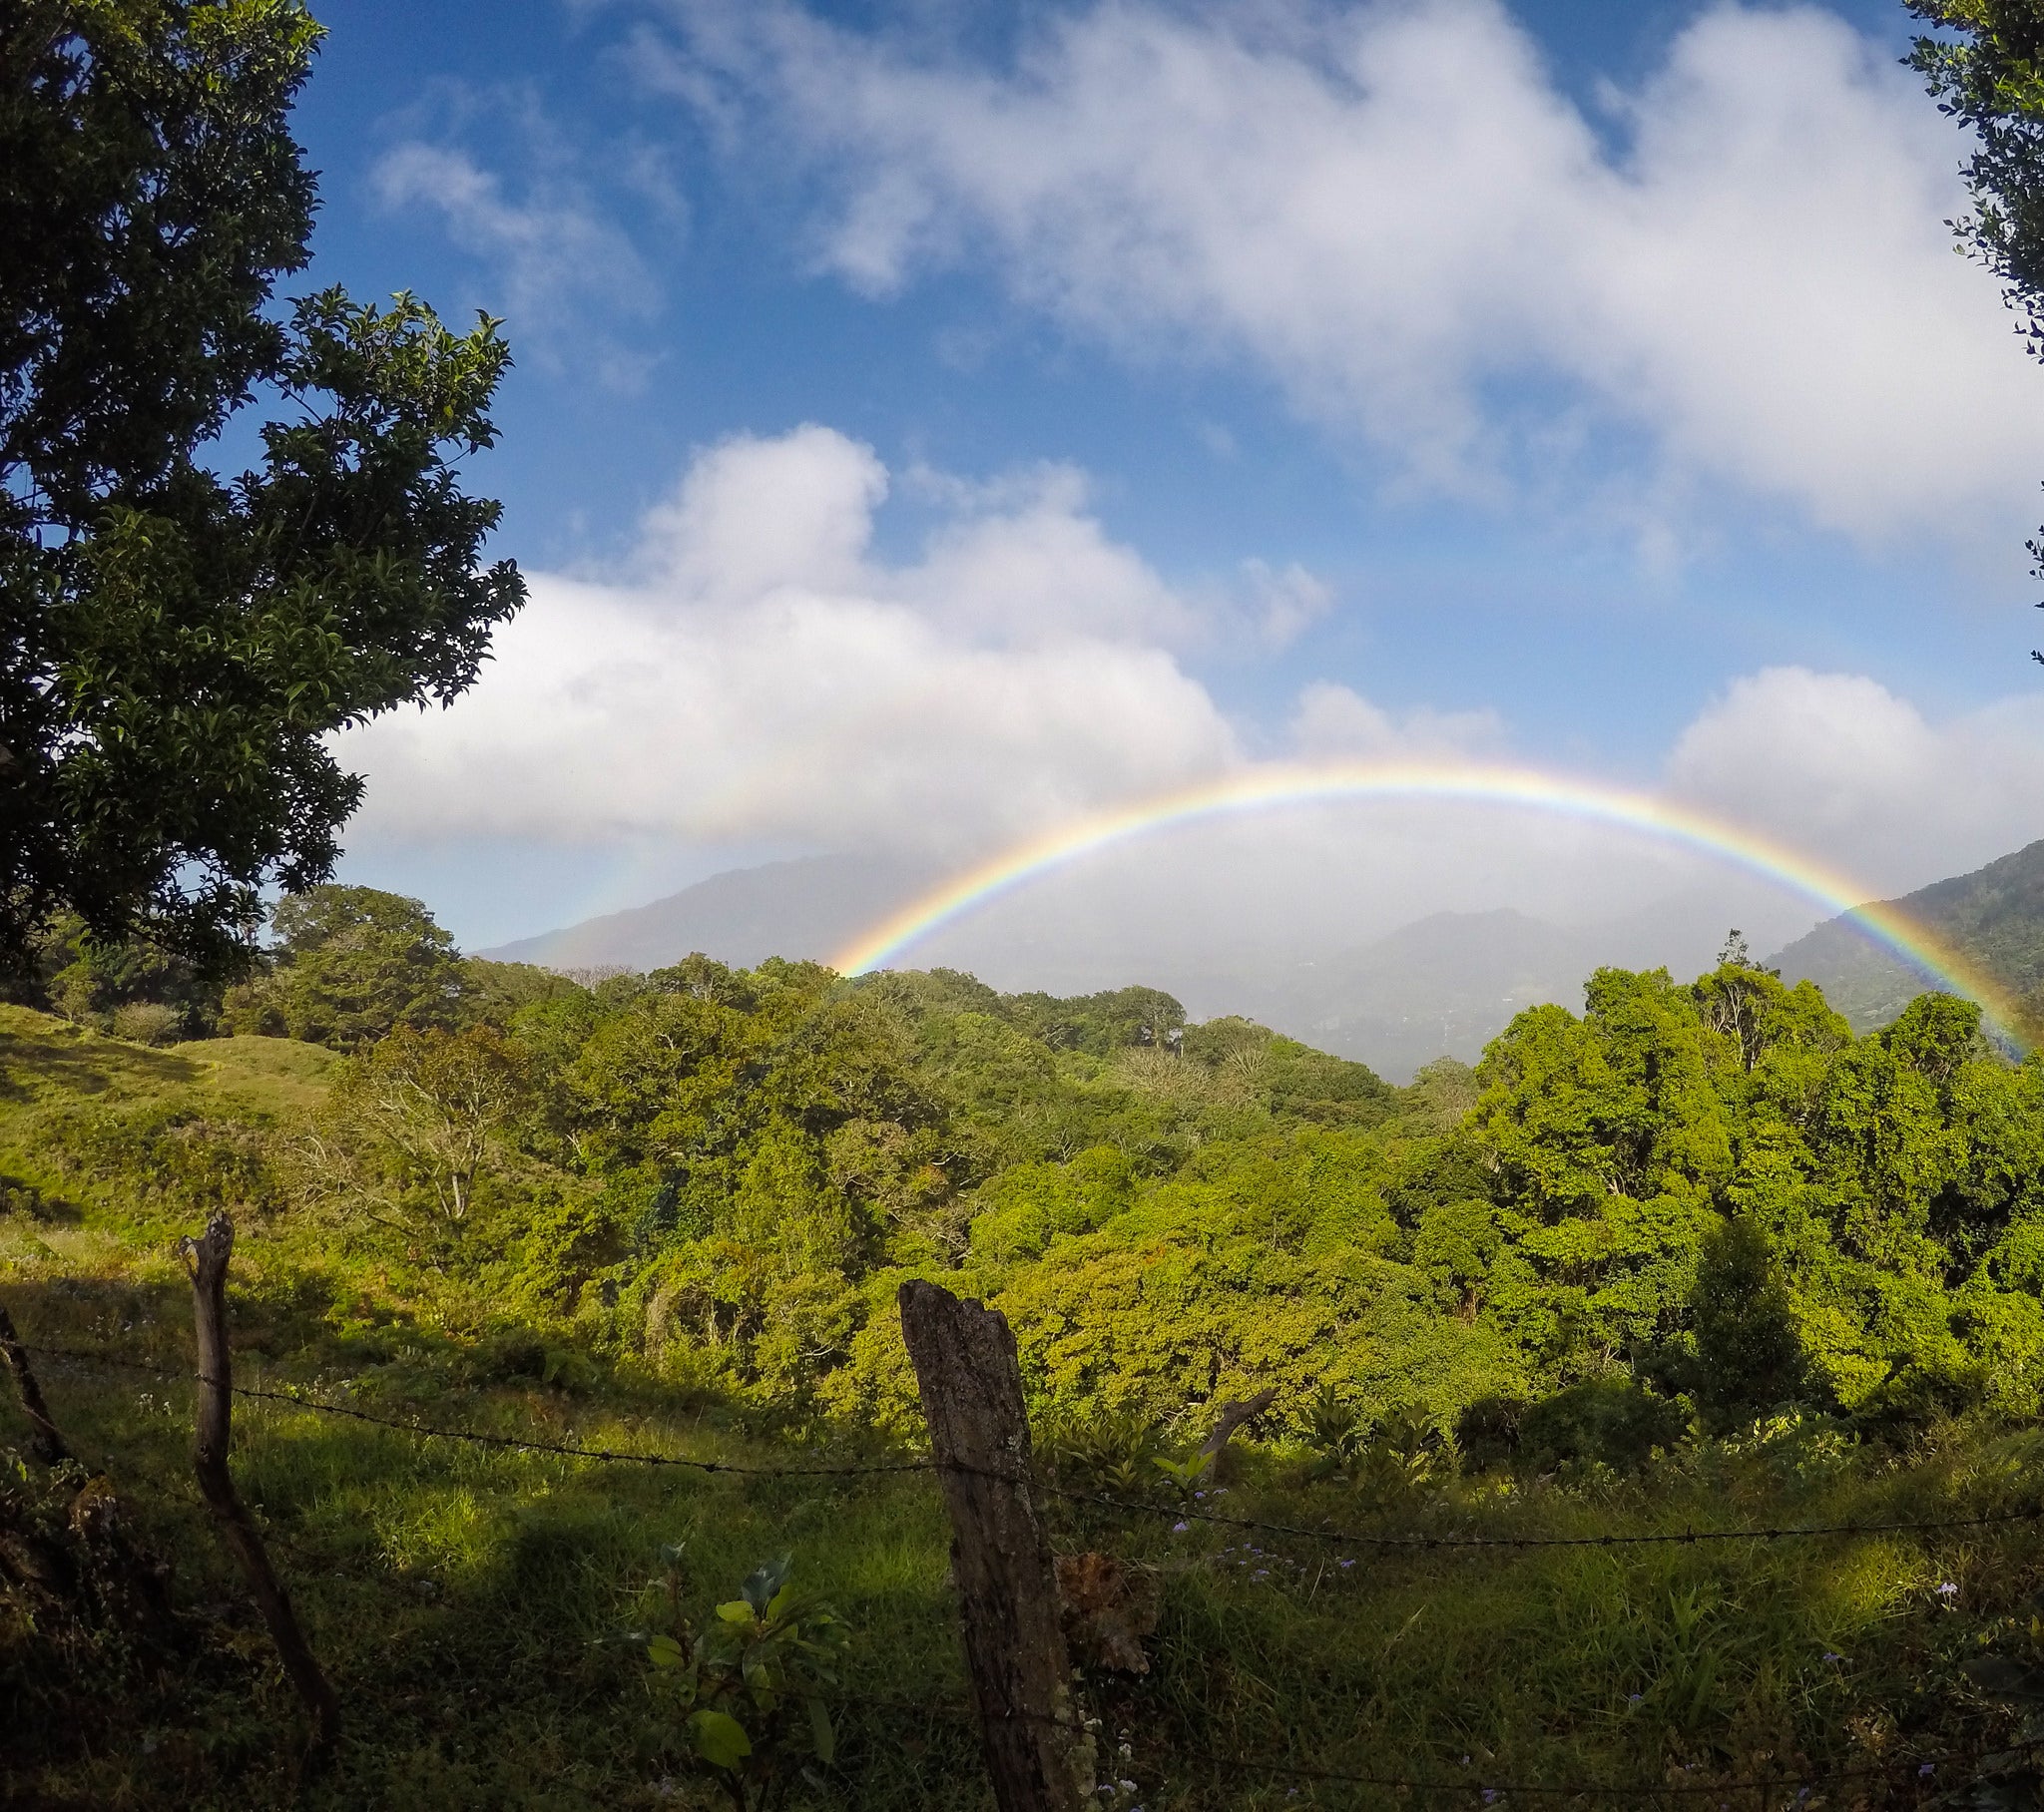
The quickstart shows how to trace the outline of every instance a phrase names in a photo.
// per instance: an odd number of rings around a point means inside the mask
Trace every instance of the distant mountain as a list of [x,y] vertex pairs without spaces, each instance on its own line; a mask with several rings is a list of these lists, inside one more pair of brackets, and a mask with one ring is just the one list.
[[898,862],[876,857],[834,855],[790,860],[721,873],[664,899],[480,952],[485,957],[562,969],[619,966],[643,971],[667,966],[698,950],[734,966],[751,967],[769,956],[825,961],[891,909],[915,895],[922,877]]
[[[1241,1013],[1399,1082],[1443,1054],[1472,1062],[1519,1010],[1548,1000],[1580,1009],[1582,983],[1600,964],[1639,968],[1664,965],[1684,977],[1708,968],[1725,931],[1716,916],[1724,906],[1677,899],[1603,926],[1563,928],[1512,910],[1435,913],[1367,944],[1298,959],[1243,951],[1204,959],[1160,948],[1128,959],[1142,972],[1119,977],[1169,988],[1200,1017]],[[771,956],[828,960],[859,934],[923,890],[931,877],[894,858],[833,854],[726,872],[650,905],[595,918],[480,954],[560,968],[659,968],[698,950],[742,967]],[[1888,904],[1967,958],[2017,997],[2035,997],[2040,1025],[2022,1028],[2027,1038],[2044,1031],[2044,840],[1967,875],[1944,880]],[[1859,1031],[1889,1023],[1932,979],[1842,917],[1822,923],[1769,960],[1788,981],[1811,979]],[[1077,993],[1112,984],[1098,975],[1100,952],[1061,951],[1054,935],[1041,949],[1015,948],[992,965],[1001,987]]]
[[[1884,905],[1913,921],[2019,999],[2044,1004],[2044,846],[2040,840],[1967,875],[1942,880]],[[1788,981],[1812,980],[1858,1031],[1871,1030],[1892,1020],[1913,997],[1935,984],[1927,972],[1901,958],[1859,929],[1849,917],[1824,922],[1769,960]]]
[[[1117,957],[1092,934],[1071,938],[1055,921],[1009,934],[1001,944],[934,950],[920,961],[971,966],[1000,988],[1070,994],[1138,981],[1170,990],[1199,1018],[1240,1013],[1329,1052],[1366,1063],[1388,1080],[1400,1081],[1441,1055],[1472,1061],[1520,1010],[1545,1001],[1581,1008],[1583,982],[1598,966],[1667,967],[1684,978],[1708,968],[1725,934],[1721,896],[1673,897],[1619,921],[1566,929],[1513,910],[1438,913],[1348,949],[1273,951],[1247,939],[1227,952],[1160,937],[1122,935]],[[932,877],[896,858],[836,854],[726,872],[650,905],[599,917],[479,954],[559,968],[659,968],[698,950],[737,966],[751,966],[771,955],[829,960],[861,933],[924,890]],[[1862,938],[1844,927],[1832,967],[1879,959]],[[1905,980],[1887,988],[1899,1007],[1917,988]],[[2039,845],[2039,886],[2044,892],[2044,845]],[[1113,944],[1116,926],[1099,932]]]

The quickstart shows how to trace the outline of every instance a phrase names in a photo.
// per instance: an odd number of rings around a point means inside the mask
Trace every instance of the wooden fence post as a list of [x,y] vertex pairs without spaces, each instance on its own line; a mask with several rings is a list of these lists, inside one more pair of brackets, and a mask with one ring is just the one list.
[[0,1304],[0,1359],[12,1376],[20,1403],[31,1425],[30,1448],[36,1459],[46,1466],[54,1466],[71,1457],[67,1446],[49,1413],[36,1376],[5,1306]]
[[232,1373],[226,1322],[225,1285],[234,1239],[233,1224],[225,1214],[215,1214],[202,1237],[181,1239],[178,1248],[193,1281],[200,1383],[195,1468],[202,1491],[246,1577],[289,1678],[314,1721],[313,1758],[330,1751],[339,1737],[339,1705],[304,1637],[257,1529],[236,1493],[230,1469]]
[[904,1340],[912,1362],[954,1533],[952,1555],[966,1653],[996,1805],[1004,1812],[1074,1812],[1093,1788],[1094,1750],[1073,1709],[1055,1572],[1031,1493],[1031,1452],[1014,1337],[1002,1315],[926,1282],[909,1281],[899,1291]]

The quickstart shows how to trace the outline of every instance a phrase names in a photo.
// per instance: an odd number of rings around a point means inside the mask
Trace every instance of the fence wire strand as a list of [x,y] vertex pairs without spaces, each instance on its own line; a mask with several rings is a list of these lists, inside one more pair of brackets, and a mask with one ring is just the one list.
[[[751,1478],[850,1478],[959,1472],[1024,1485],[1060,1500],[1136,1515],[1280,1536],[1344,1547],[1429,1551],[1618,1548],[1967,1530],[2044,1521],[2044,1505],[1962,1518],[1597,1536],[1383,1535],[1266,1521],[1186,1504],[1170,1505],[1062,1487],[1044,1480],[920,1459],[843,1466],[766,1467],[451,1428],[383,1415],[294,1391],[231,1386],[236,1397],[345,1419],[416,1437],[600,1463],[664,1467]],[[1490,1779],[1479,1770],[1458,1778],[1352,1771],[1314,1766],[1273,1755],[1229,1754],[1172,1744],[1173,1759],[1235,1773],[1261,1774],[1300,1784],[1365,1788],[1400,1794],[1459,1795],[1492,1804],[1513,1798],[1631,1803],[1795,1793],[1799,1796],[1830,1786],[1915,1775],[1927,1783],[1945,1769],[1996,1758],[2037,1755],[2044,1742],[2012,1741],[1974,1749],[1792,1774],[1696,1781],[1532,1782]],[[201,1374],[104,1352],[20,1342],[20,1350],[56,1364],[108,1368],[173,1382],[212,1383]],[[979,1712],[962,1702],[903,1700],[840,1692],[841,1703],[978,1725]],[[1105,1734],[1101,1723],[1052,1718],[1011,1707],[1007,1711],[1091,1736]]]
[[[674,1455],[645,1453],[443,1427],[382,1415],[295,1392],[235,1385],[229,1387],[235,1396],[347,1419],[419,1437],[459,1442],[493,1448],[610,1463],[681,1468],[700,1472],[764,1478],[780,1477],[821,1478],[914,1474],[939,1471],[936,1461],[914,1460],[845,1466],[764,1467]],[[211,1384],[215,1381],[195,1371],[168,1368],[98,1352],[23,1344],[23,1351],[58,1361],[107,1366],[176,1382]]]
[[[235,1396],[351,1420],[418,1437],[602,1463],[665,1467],[751,1478],[845,1478],[957,1473],[1014,1483],[1059,1500],[1152,1519],[1283,1537],[1343,1548],[1422,1552],[1572,1550],[1828,1539],[1975,1530],[2044,1522],[2044,1504],[1965,1517],[1574,1536],[1376,1533],[1282,1523],[1204,1508],[1198,1503],[1166,1504],[1063,1487],[1050,1481],[925,1459],[824,1466],[762,1466],[583,1445],[439,1426],[375,1413],[298,1392],[233,1385]],[[196,1372],[160,1366],[97,1351],[23,1344],[21,1349],[39,1357],[131,1371],[170,1381],[211,1383]]]

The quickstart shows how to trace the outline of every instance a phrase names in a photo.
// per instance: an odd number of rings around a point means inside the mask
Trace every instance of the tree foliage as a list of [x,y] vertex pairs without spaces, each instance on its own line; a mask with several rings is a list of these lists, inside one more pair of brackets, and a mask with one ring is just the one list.
[[[1695,982],[1607,968],[1587,980],[1580,1013],[1552,1004],[1521,1012],[1475,1067],[1432,1065],[1407,1090],[1240,1018],[1189,1024],[1167,996],[1125,1013],[1123,997],[1008,997],[956,973],[842,979],[808,962],[736,970],[703,957],[590,985],[461,959],[416,901],[329,887],[282,906],[271,1001],[311,1003],[300,1022],[351,1052],[291,1157],[267,1160],[290,1196],[384,1267],[420,1266],[548,1329],[536,1366],[581,1339],[684,1386],[772,1411],[911,1426],[916,1402],[893,1304],[905,1278],[934,1277],[1008,1315],[1038,1412],[1067,1429],[1206,1425],[1215,1403],[1274,1387],[1296,1428],[1348,1418],[1343,1460],[1392,1482],[1444,1464],[1449,1442],[1531,1466],[1635,1462],[1693,1429],[1727,1434],[1777,1414],[1827,1417],[1882,1438],[1947,1416],[2028,1416],[2044,1390],[2044,1058],[2016,1063],[1982,1038],[1974,1004],[1927,994],[1881,1032],[1857,1038],[1810,983],[1789,987],[1736,950]],[[82,1173],[104,1176],[121,1148],[154,1174],[186,1133],[85,1121],[51,1130]]]
[[363,887],[324,884],[280,900],[270,918],[274,941],[266,974],[230,992],[224,1008],[227,1025],[235,1031],[272,1033],[346,1049],[384,1037],[397,1028],[449,1027],[460,1021],[470,984],[467,970],[448,933],[436,923],[420,901]]
[[[509,357],[492,319],[459,336],[408,294],[371,307],[330,289],[278,307],[276,281],[304,267],[316,193],[286,123],[320,33],[297,0],[34,0],[0,14],[0,957],[18,966],[50,912],[67,907],[104,943],[142,924],[164,948],[217,967],[246,945],[265,882],[296,889],[324,879],[360,789],[323,744],[329,730],[408,702],[447,701],[473,681],[493,628],[520,606],[524,585],[513,565],[479,558],[499,506],[463,494],[451,461],[493,444],[489,405]],[[225,470],[229,433],[261,451],[239,475]]]

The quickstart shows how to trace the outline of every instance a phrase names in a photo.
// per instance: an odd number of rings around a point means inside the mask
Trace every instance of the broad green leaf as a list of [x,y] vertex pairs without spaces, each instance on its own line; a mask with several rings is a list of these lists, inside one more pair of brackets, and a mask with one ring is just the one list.
[[820,1699],[811,1697],[807,1701],[813,1743],[817,1759],[827,1765],[832,1761],[834,1753],[834,1732],[827,1709]]
[[755,1620],[754,1606],[743,1600],[734,1600],[720,1604],[717,1608],[717,1614],[721,1620],[740,1625],[751,1625]]
[[671,1636],[664,1634],[655,1634],[648,1639],[646,1646],[649,1659],[658,1667],[673,1668],[683,1664],[685,1653],[680,1643]]
[[690,1720],[691,1733],[697,1751],[707,1763],[714,1767],[732,1769],[753,1753],[752,1745],[743,1727],[726,1712],[703,1708],[694,1713]]

